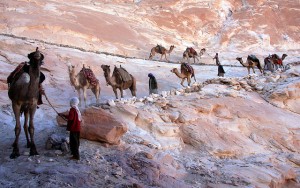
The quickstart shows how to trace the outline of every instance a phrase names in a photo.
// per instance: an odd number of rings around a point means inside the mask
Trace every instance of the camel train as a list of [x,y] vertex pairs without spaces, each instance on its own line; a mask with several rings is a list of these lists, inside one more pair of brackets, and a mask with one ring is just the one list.
[[[13,150],[9,158],[17,158],[20,154],[18,144],[21,128],[20,116],[24,112],[24,130],[27,142],[27,147],[30,148],[30,155],[38,155],[34,140],[34,116],[38,105],[41,80],[41,73],[40,68],[43,63],[44,56],[37,48],[34,52],[28,54],[29,62],[21,63],[9,76],[7,80],[8,84],[9,84],[8,95],[12,102],[12,107],[16,121],[15,128],[15,139],[13,143]],[[81,71],[76,74],[75,71],[75,66],[71,65],[68,68],[69,76],[71,85],[77,90],[81,106],[81,89],[83,92],[85,106],[87,106],[86,101],[86,93],[89,88],[93,92],[96,98],[96,102],[99,103],[100,91],[101,90],[99,81],[94,74],[92,70],[84,65]],[[120,90],[120,97],[123,98],[123,90],[130,89],[132,96],[136,96],[136,78],[128,72],[122,67],[118,68],[115,66],[111,76],[110,65],[101,65],[107,85],[111,86],[117,100],[118,98],[117,88]],[[180,71],[176,68],[171,69],[171,72],[175,74],[181,81],[180,83],[183,87],[186,79],[188,86],[190,86],[192,77],[196,81],[194,68],[189,64],[184,62],[180,64]],[[249,55],[244,63],[241,57],[236,58],[243,66],[247,68],[249,75],[251,68],[255,74],[254,67],[257,67],[263,74],[263,69],[258,58],[253,55]],[[274,66],[283,67],[283,61],[287,55],[283,54],[281,58],[277,55],[273,54],[264,59],[265,66],[270,64]],[[152,48],[149,59],[152,59],[156,52],[157,53],[161,54],[161,60],[164,55],[168,62],[166,54],[170,54],[175,47],[173,44],[168,51],[163,46],[158,45]],[[183,57],[189,60],[189,58],[194,58],[194,61],[202,56],[206,50],[205,48],[201,49],[199,54],[191,48],[187,48],[183,53]]]

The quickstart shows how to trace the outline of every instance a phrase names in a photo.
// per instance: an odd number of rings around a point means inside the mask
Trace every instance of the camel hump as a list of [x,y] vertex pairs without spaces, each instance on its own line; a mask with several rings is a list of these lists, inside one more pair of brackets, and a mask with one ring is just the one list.
[[159,52],[157,53],[162,53],[165,48],[161,45],[158,45],[157,43],[156,50]]
[[115,76],[118,78],[117,81],[118,84],[121,84],[123,82],[131,81],[132,79],[131,75],[127,72],[127,70],[122,67],[119,68],[115,67],[113,74]]
[[252,55],[248,55],[247,59],[250,59],[251,61],[258,62],[259,64],[259,60],[255,55],[251,54]]
[[99,81],[98,80],[91,69],[87,68],[84,68],[84,66],[80,72],[82,72],[85,77],[91,85],[95,86],[97,85]]
[[184,70],[190,73],[191,73],[192,77],[194,76],[194,70],[192,66],[186,63],[182,63],[181,66],[181,70]]
[[190,46],[189,51],[190,53],[194,54],[198,55],[197,54],[196,50],[191,47]]

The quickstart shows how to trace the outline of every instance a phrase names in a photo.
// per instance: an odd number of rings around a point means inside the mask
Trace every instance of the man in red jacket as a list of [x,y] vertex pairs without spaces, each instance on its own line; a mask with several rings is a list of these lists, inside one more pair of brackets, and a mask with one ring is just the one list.
[[71,159],[78,160],[80,159],[79,153],[80,139],[80,124],[82,120],[81,114],[78,107],[79,101],[80,100],[76,97],[74,97],[70,99],[70,105],[71,107],[69,111],[69,114],[67,115],[59,114],[62,115],[68,119],[67,126],[67,131],[70,131],[70,148],[72,156]]

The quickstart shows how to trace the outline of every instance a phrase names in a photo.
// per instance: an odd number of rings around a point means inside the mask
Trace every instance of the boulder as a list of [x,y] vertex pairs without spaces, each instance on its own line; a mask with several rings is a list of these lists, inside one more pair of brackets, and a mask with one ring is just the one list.
[[121,138],[123,134],[127,132],[127,127],[119,120],[111,114],[106,111],[99,108],[91,107],[93,108],[88,108],[83,111],[85,112],[82,112],[83,121],[81,125],[81,138],[88,139],[86,140],[105,142],[111,144],[119,144]]

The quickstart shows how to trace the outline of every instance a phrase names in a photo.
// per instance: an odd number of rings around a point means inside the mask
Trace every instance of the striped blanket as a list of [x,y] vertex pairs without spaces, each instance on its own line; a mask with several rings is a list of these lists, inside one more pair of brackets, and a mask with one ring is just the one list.
[[182,63],[181,65],[181,69],[185,69],[186,71],[191,73],[191,77],[195,76],[194,75],[194,70],[192,66],[186,63]]
[[96,86],[99,82],[99,81],[95,76],[92,70],[88,68],[83,68],[81,69],[83,70],[79,71],[83,73],[85,77],[91,85]]

